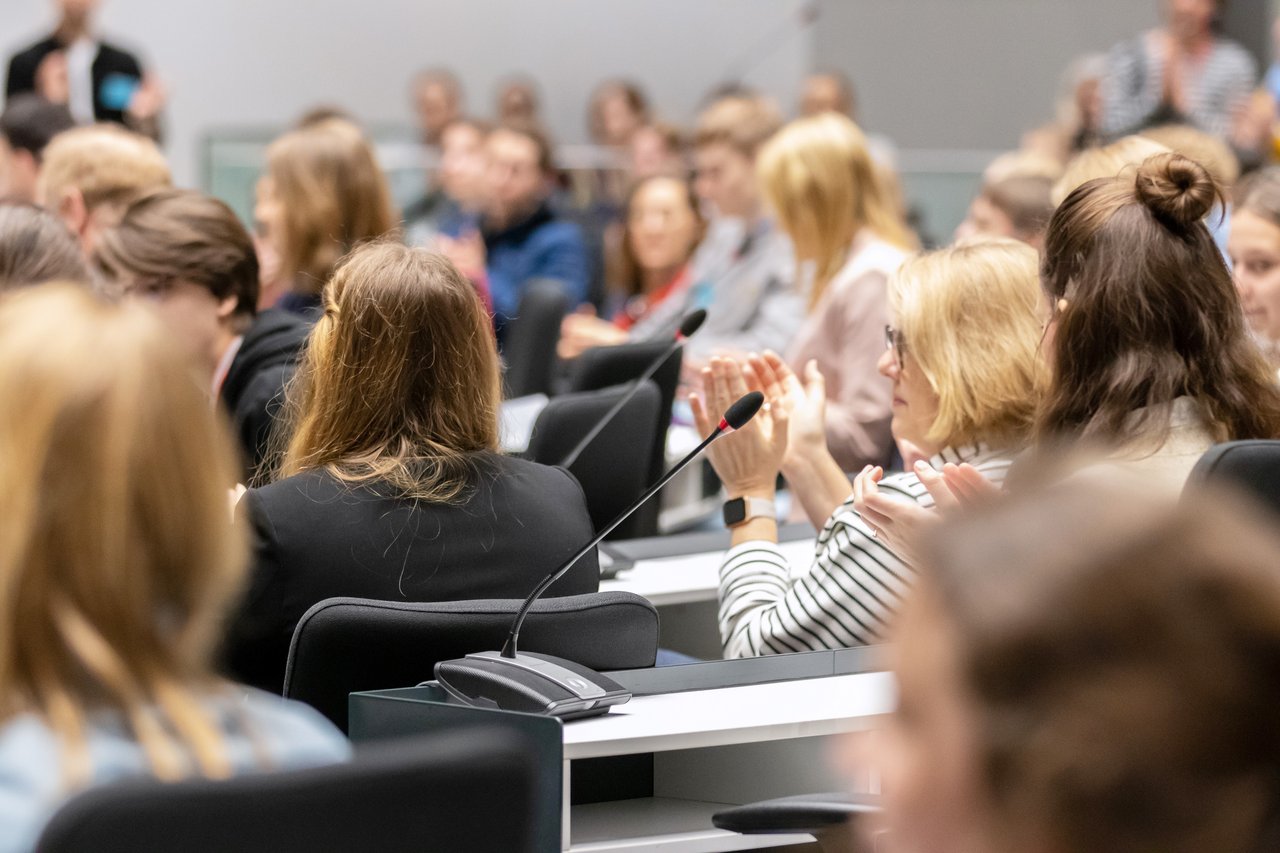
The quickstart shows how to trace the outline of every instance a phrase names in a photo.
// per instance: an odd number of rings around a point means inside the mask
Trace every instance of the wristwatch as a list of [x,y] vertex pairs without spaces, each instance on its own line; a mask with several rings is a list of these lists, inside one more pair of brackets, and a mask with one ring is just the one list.
[[773,500],[751,497],[740,497],[726,501],[723,507],[723,519],[726,526],[732,528],[743,524],[752,519],[760,517],[776,518],[776,506]]

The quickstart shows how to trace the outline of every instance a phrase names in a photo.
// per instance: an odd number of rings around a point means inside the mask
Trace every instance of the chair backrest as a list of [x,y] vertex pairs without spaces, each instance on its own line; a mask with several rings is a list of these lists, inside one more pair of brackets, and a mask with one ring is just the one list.
[[196,780],[165,784],[154,780],[121,782],[93,789],[69,801],[49,822],[37,847],[41,853],[223,853],[298,853],[376,850],[386,853],[418,853],[424,849],[499,852],[556,849],[559,821],[560,780],[541,766],[546,760],[530,736],[503,726],[462,735],[430,736],[365,747],[351,763],[296,771],[255,773],[223,781]]
[[[645,491],[653,466],[654,440],[661,403],[660,390],[651,380],[647,381],[586,447],[568,468],[582,486],[594,528],[599,531]],[[558,465],[630,389],[629,385],[609,389],[561,395],[552,399],[538,416],[525,456],[533,461],[549,465]],[[647,535],[634,514],[611,535],[610,539],[627,539]]]
[[[347,732],[349,694],[353,692],[413,686],[433,678],[435,663],[477,652],[501,648],[521,600],[491,600],[419,603],[336,598],[317,603],[304,614],[295,630],[288,657],[284,686],[284,696],[308,703]],[[520,650],[552,654],[600,671],[649,667],[655,663],[658,638],[658,619],[655,607],[642,597],[626,592],[606,592],[539,600],[532,609],[521,631]]]
[[505,330],[503,352],[506,367],[503,378],[504,396],[512,398],[541,393],[550,394],[561,324],[569,306],[569,301],[564,285],[558,281],[550,279],[533,279],[527,283],[516,314],[509,322]]
[[[647,366],[670,346],[670,340],[659,340],[596,348],[585,351],[573,362],[565,391],[576,392],[596,390],[630,382],[642,375]],[[681,347],[651,377],[660,390],[661,398],[657,427],[654,439],[654,454],[646,485],[656,482],[665,469],[667,431],[671,421],[672,408],[681,374],[683,351]],[[658,535],[659,503],[655,499],[637,512],[635,517],[640,536]]]
[[1218,444],[1208,450],[1195,465],[1188,480],[1188,489],[1199,483],[1213,483],[1232,486],[1254,498],[1265,507],[1280,514],[1280,440],[1244,440]]

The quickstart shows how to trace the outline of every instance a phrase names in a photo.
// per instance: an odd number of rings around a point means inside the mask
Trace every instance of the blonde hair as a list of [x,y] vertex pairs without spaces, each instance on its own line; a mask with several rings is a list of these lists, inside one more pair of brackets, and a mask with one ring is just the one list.
[[914,242],[895,210],[891,199],[874,166],[861,130],[847,117],[833,113],[826,113],[789,123],[762,148],[757,166],[761,185],[782,226],[793,241],[798,257],[817,263],[809,306],[817,305],[826,284],[844,264],[852,239],[866,227],[882,239],[908,249]]
[[1147,137],[1131,135],[1105,146],[1087,149],[1074,157],[1068,164],[1062,176],[1053,187],[1052,200],[1055,207],[1059,206],[1075,189],[1095,179],[1115,177],[1127,167],[1136,167],[1152,156],[1170,152],[1167,147]]
[[267,152],[267,174],[284,216],[278,247],[282,269],[292,278],[295,291],[318,295],[338,261],[357,244],[382,236],[396,227],[398,216],[393,207],[387,182],[371,145],[358,126],[344,119],[329,117],[288,132],[272,143]]
[[1021,242],[1002,238],[969,242],[910,258],[890,280],[888,292],[890,312],[910,354],[938,396],[938,413],[927,438],[945,447],[984,442],[996,448],[1017,448],[1029,443],[1042,379],[1039,346],[1042,330],[1040,315],[1041,296],[1037,252]]
[[402,496],[438,503],[460,500],[470,480],[475,454],[498,449],[499,367],[492,324],[473,285],[442,255],[384,241],[360,247],[339,264],[323,293],[324,313],[311,334],[302,366],[289,391],[289,421],[294,425],[280,474],[287,476],[322,467],[348,483],[388,483]]
[[1189,125],[1181,124],[1169,124],[1143,130],[1140,135],[1201,164],[1228,195],[1240,177],[1241,170],[1239,160],[1229,145],[1221,139]]
[[108,205],[122,206],[143,192],[172,185],[171,173],[163,154],[151,139],[109,123],[69,129],[55,136],[44,151],[39,178],[39,194],[47,207],[54,207],[66,189],[74,188],[79,191],[88,210]]
[[155,775],[169,781],[195,771],[213,778],[231,773],[219,724],[199,701],[220,686],[209,661],[222,627],[225,609],[243,577],[246,556],[241,538],[228,522],[228,486],[236,480],[232,447],[169,332],[144,306],[104,304],[83,288],[51,284],[10,294],[0,306],[0,400],[0,496],[0,720],[30,712],[43,720],[63,745],[64,773],[71,785],[84,784],[91,773],[85,733],[90,712],[109,708],[121,714]]
[[754,158],[759,150],[782,126],[782,118],[773,103],[763,97],[734,95],[718,99],[705,109],[699,117],[694,134],[694,147],[699,148],[720,144],[727,145],[748,158]]

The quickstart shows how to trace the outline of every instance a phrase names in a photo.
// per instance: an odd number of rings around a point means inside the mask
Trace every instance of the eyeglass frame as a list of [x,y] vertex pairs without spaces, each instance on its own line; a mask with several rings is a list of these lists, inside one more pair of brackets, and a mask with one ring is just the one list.
[[907,351],[907,346],[901,332],[889,324],[884,326],[886,350],[893,352],[896,364],[900,367],[904,365],[904,358]]

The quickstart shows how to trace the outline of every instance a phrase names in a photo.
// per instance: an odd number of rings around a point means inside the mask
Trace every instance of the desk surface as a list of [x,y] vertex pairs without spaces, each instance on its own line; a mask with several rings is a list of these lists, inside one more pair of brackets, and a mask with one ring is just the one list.
[[[718,597],[719,571],[724,555],[723,549],[705,552],[639,560],[629,569],[621,571],[616,578],[601,581],[600,591],[627,591],[643,596],[657,606],[707,601],[713,601]],[[810,538],[783,543],[780,547],[794,569],[806,568],[813,560],[814,540]]]

